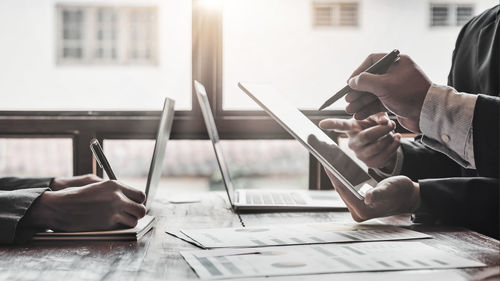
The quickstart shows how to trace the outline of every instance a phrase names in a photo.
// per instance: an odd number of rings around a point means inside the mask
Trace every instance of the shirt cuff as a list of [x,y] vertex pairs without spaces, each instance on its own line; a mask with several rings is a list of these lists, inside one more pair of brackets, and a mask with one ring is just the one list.
[[390,177],[395,176],[400,174],[402,169],[404,157],[404,154],[402,149],[400,145],[398,148],[396,152],[396,160],[394,169],[389,173],[376,168],[372,169],[371,169],[379,178],[384,179]]
[[477,95],[462,93],[458,93],[454,88],[432,84],[428,91],[421,110],[419,127],[423,135],[422,142],[429,147],[443,153],[465,168],[471,169],[475,169],[473,146],[472,124]]

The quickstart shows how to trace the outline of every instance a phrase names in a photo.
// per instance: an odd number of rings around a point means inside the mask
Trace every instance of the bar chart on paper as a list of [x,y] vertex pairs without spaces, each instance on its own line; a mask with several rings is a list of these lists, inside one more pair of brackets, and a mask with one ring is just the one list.
[[236,228],[196,229],[182,230],[183,233],[204,248],[245,247],[256,247],[286,245],[314,244],[344,242],[378,241],[399,240],[426,238],[430,238],[429,235],[403,228],[394,226],[379,224],[349,224],[327,223],[313,223],[311,224],[297,224]]
[[182,252],[180,253],[202,279],[219,279],[245,277],[291,275],[348,272],[379,271],[407,270],[416,269],[436,269],[485,266],[482,263],[452,255],[419,242],[384,242],[362,243],[310,245],[255,248],[201,250]]

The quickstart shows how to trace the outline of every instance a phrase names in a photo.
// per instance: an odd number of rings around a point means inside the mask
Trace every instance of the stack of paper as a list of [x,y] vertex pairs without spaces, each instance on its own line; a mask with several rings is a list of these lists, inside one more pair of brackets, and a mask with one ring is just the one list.
[[383,271],[424,269],[436,269],[485,266],[485,264],[452,255],[419,242],[375,242],[371,243],[355,243],[310,245],[254,248],[232,249],[201,250],[180,252],[180,253],[202,279],[214,279],[250,277],[329,273],[346,272]]
[[194,241],[188,241],[196,244],[203,248],[249,247],[275,246],[282,245],[317,244],[343,242],[374,241],[403,240],[409,239],[430,238],[430,236],[425,234],[399,227],[380,224],[346,224],[324,223],[313,223],[309,224],[301,224],[281,225],[238,228],[196,229],[186,230],[181,230],[181,234],[177,233],[170,233],[180,238],[186,240],[185,236]]
[[133,228],[107,231],[85,232],[57,232],[49,231],[38,233],[33,237],[33,240],[138,240],[148,232],[153,227],[155,218],[148,215],[143,218],[139,220],[137,226]]

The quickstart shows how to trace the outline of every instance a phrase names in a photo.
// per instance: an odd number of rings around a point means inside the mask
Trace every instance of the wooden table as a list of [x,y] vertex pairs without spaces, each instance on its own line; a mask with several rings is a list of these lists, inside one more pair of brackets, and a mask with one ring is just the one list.
[[[170,204],[165,196],[157,199],[153,205],[152,212],[157,218],[156,227],[138,242],[38,242],[20,246],[0,246],[0,280],[161,280],[197,279],[197,276],[180,255],[178,251],[198,248],[165,233],[167,229],[222,227],[240,226],[239,218],[230,211],[224,193],[214,193],[201,194],[201,203],[185,204]],[[461,256],[484,262],[489,267],[451,270],[424,270],[397,272],[333,274],[309,276],[277,277],[271,280],[288,280],[292,279],[311,280],[394,280],[398,279],[411,280],[475,279],[480,280],[487,279],[499,280],[500,246],[499,241],[465,229],[448,227],[436,227],[410,224],[408,217],[401,216],[383,219],[387,222],[411,228],[431,235],[435,238],[420,240],[427,244]],[[240,216],[247,226],[270,224],[343,221],[350,220],[350,215],[344,212],[244,214]]]

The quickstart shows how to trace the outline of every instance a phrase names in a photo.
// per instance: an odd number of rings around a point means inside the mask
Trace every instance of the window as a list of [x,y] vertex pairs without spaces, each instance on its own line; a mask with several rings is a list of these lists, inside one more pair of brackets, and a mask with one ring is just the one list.
[[0,177],[15,176],[24,177],[28,176],[31,177],[67,177],[73,175],[73,161],[72,140],[69,138],[2,138],[0,140]]
[[461,26],[468,22],[472,18],[474,14],[474,6],[471,4],[440,4],[431,4],[431,27],[459,26]]
[[62,19],[63,23],[62,30],[61,46],[60,47],[62,50],[61,54],[62,58],[69,60],[78,60],[83,59],[84,41],[83,27],[84,27],[83,11],[79,9],[65,9],[62,13]]
[[[389,52],[396,48],[403,53],[411,56],[435,83],[446,84],[451,64],[451,57],[459,30],[455,28],[432,33],[424,19],[428,16],[429,1],[383,1],[361,0],[357,2],[343,2],[312,0],[291,1],[287,0],[232,0],[224,2],[223,12],[222,83],[222,105],[224,110],[260,110],[259,106],[245,95],[237,86],[239,81],[262,82],[272,84],[294,104],[305,110],[315,110],[334,93],[346,85],[346,81],[351,74],[370,53]],[[314,28],[318,24],[357,22],[359,28]],[[339,110],[338,114],[344,114],[345,102],[342,98],[328,109]],[[482,8],[493,4],[494,0],[480,2]],[[337,15],[346,15],[345,20],[333,19]],[[447,9],[443,13],[457,13],[457,9]],[[462,4],[458,7],[473,7]],[[424,42],[433,42],[432,47]],[[341,13],[343,6],[346,12]]]
[[358,27],[358,3],[348,3],[326,2],[327,3],[319,2],[315,2],[313,5],[314,18],[313,19],[313,25],[316,27]]
[[[176,99],[176,110],[190,110],[192,105],[192,2],[183,0],[153,0],[145,2],[141,0],[126,1],[126,6],[122,6],[122,1],[105,0],[96,2],[59,1],[55,6],[53,1],[34,1],[28,7],[19,2],[9,4],[0,1],[0,26],[4,28],[1,33],[8,44],[3,44],[0,59],[5,67],[0,67],[0,93],[4,93],[0,107],[0,111],[37,111],[80,111],[84,113],[99,114],[95,111],[133,111],[161,110],[165,96]],[[24,24],[15,28],[8,28],[20,22]]]
[[[224,151],[224,155],[229,167],[232,181],[236,189],[262,189],[266,188],[281,189],[308,189],[308,152],[296,140],[223,140],[221,144]],[[193,192],[191,191],[225,190],[210,140],[169,140],[163,165],[160,183],[161,190],[172,193]],[[154,140],[104,140],[104,150],[118,178],[128,184],[140,189],[145,188],[152,155],[154,147]]]
[[95,52],[94,56],[95,60],[102,61],[108,61],[112,62],[117,60],[117,52],[118,44],[117,35],[118,31],[117,16],[116,10],[109,8],[97,8],[96,34],[95,41],[96,45]]
[[153,65],[157,63],[157,9],[153,7],[109,7],[75,6],[58,5],[57,10],[60,18],[58,36],[59,44],[58,63],[63,64],[147,64]]
[[[196,99],[192,99],[192,79],[205,83],[220,134],[236,152],[249,151],[244,156],[259,156],[259,140],[264,140],[262,147],[274,147],[273,167],[289,167],[293,161],[293,177],[282,170],[261,169],[267,167],[259,158],[253,163],[247,159],[232,166],[245,187],[266,186],[258,183],[259,179],[290,178],[284,185],[303,186],[307,176],[307,166],[298,166],[309,164],[309,185],[320,187],[314,181],[320,169],[315,161],[305,161],[308,155],[288,134],[237,87],[237,81],[269,82],[306,113],[315,123],[327,115],[346,117],[342,100],[333,105],[330,111],[318,113],[315,109],[336,91],[344,86],[349,75],[370,52],[387,52],[396,48],[413,57],[435,83],[445,83],[458,30],[454,28],[429,33],[429,1],[315,0],[131,0],[125,1],[104,0],[96,2],[56,1],[32,1],[28,9],[21,1],[0,1],[0,27],[5,27],[2,35],[5,42],[0,57],[4,67],[0,69],[0,92],[4,94],[0,108],[0,131],[10,136],[45,137],[70,136],[73,141],[74,172],[78,174],[92,172],[94,167],[88,145],[91,138],[98,137],[111,155],[125,143],[143,143],[151,151],[163,98],[168,95],[176,100],[176,112],[170,149],[175,147],[179,153],[170,159],[186,161],[184,165],[170,165],[169,180],[199,177],[198,185],[170,183],[170,186],[197,186],[204,189],[220,189],[220,180],[212,172],[217,170],[213,164],[199,165],[186,156],[198,141],[208,144],[206,131]],[[140,152],[131,148],[120,154],[121,164],[116,157],[112,160],[120,177],[144,180],[149,162]],[[476,0],[472,9],[447,9],[447,16],[463,22],[468,15],[497,4],[499,0]],[[139,159],[132,166],[128,156]],[[208,151],[197,155],[214,157]],[[431,53],[426,42],[433,42]],[[32,153],[43,153],[43,148]],[[296,157],[290,160],[282,155]]]

